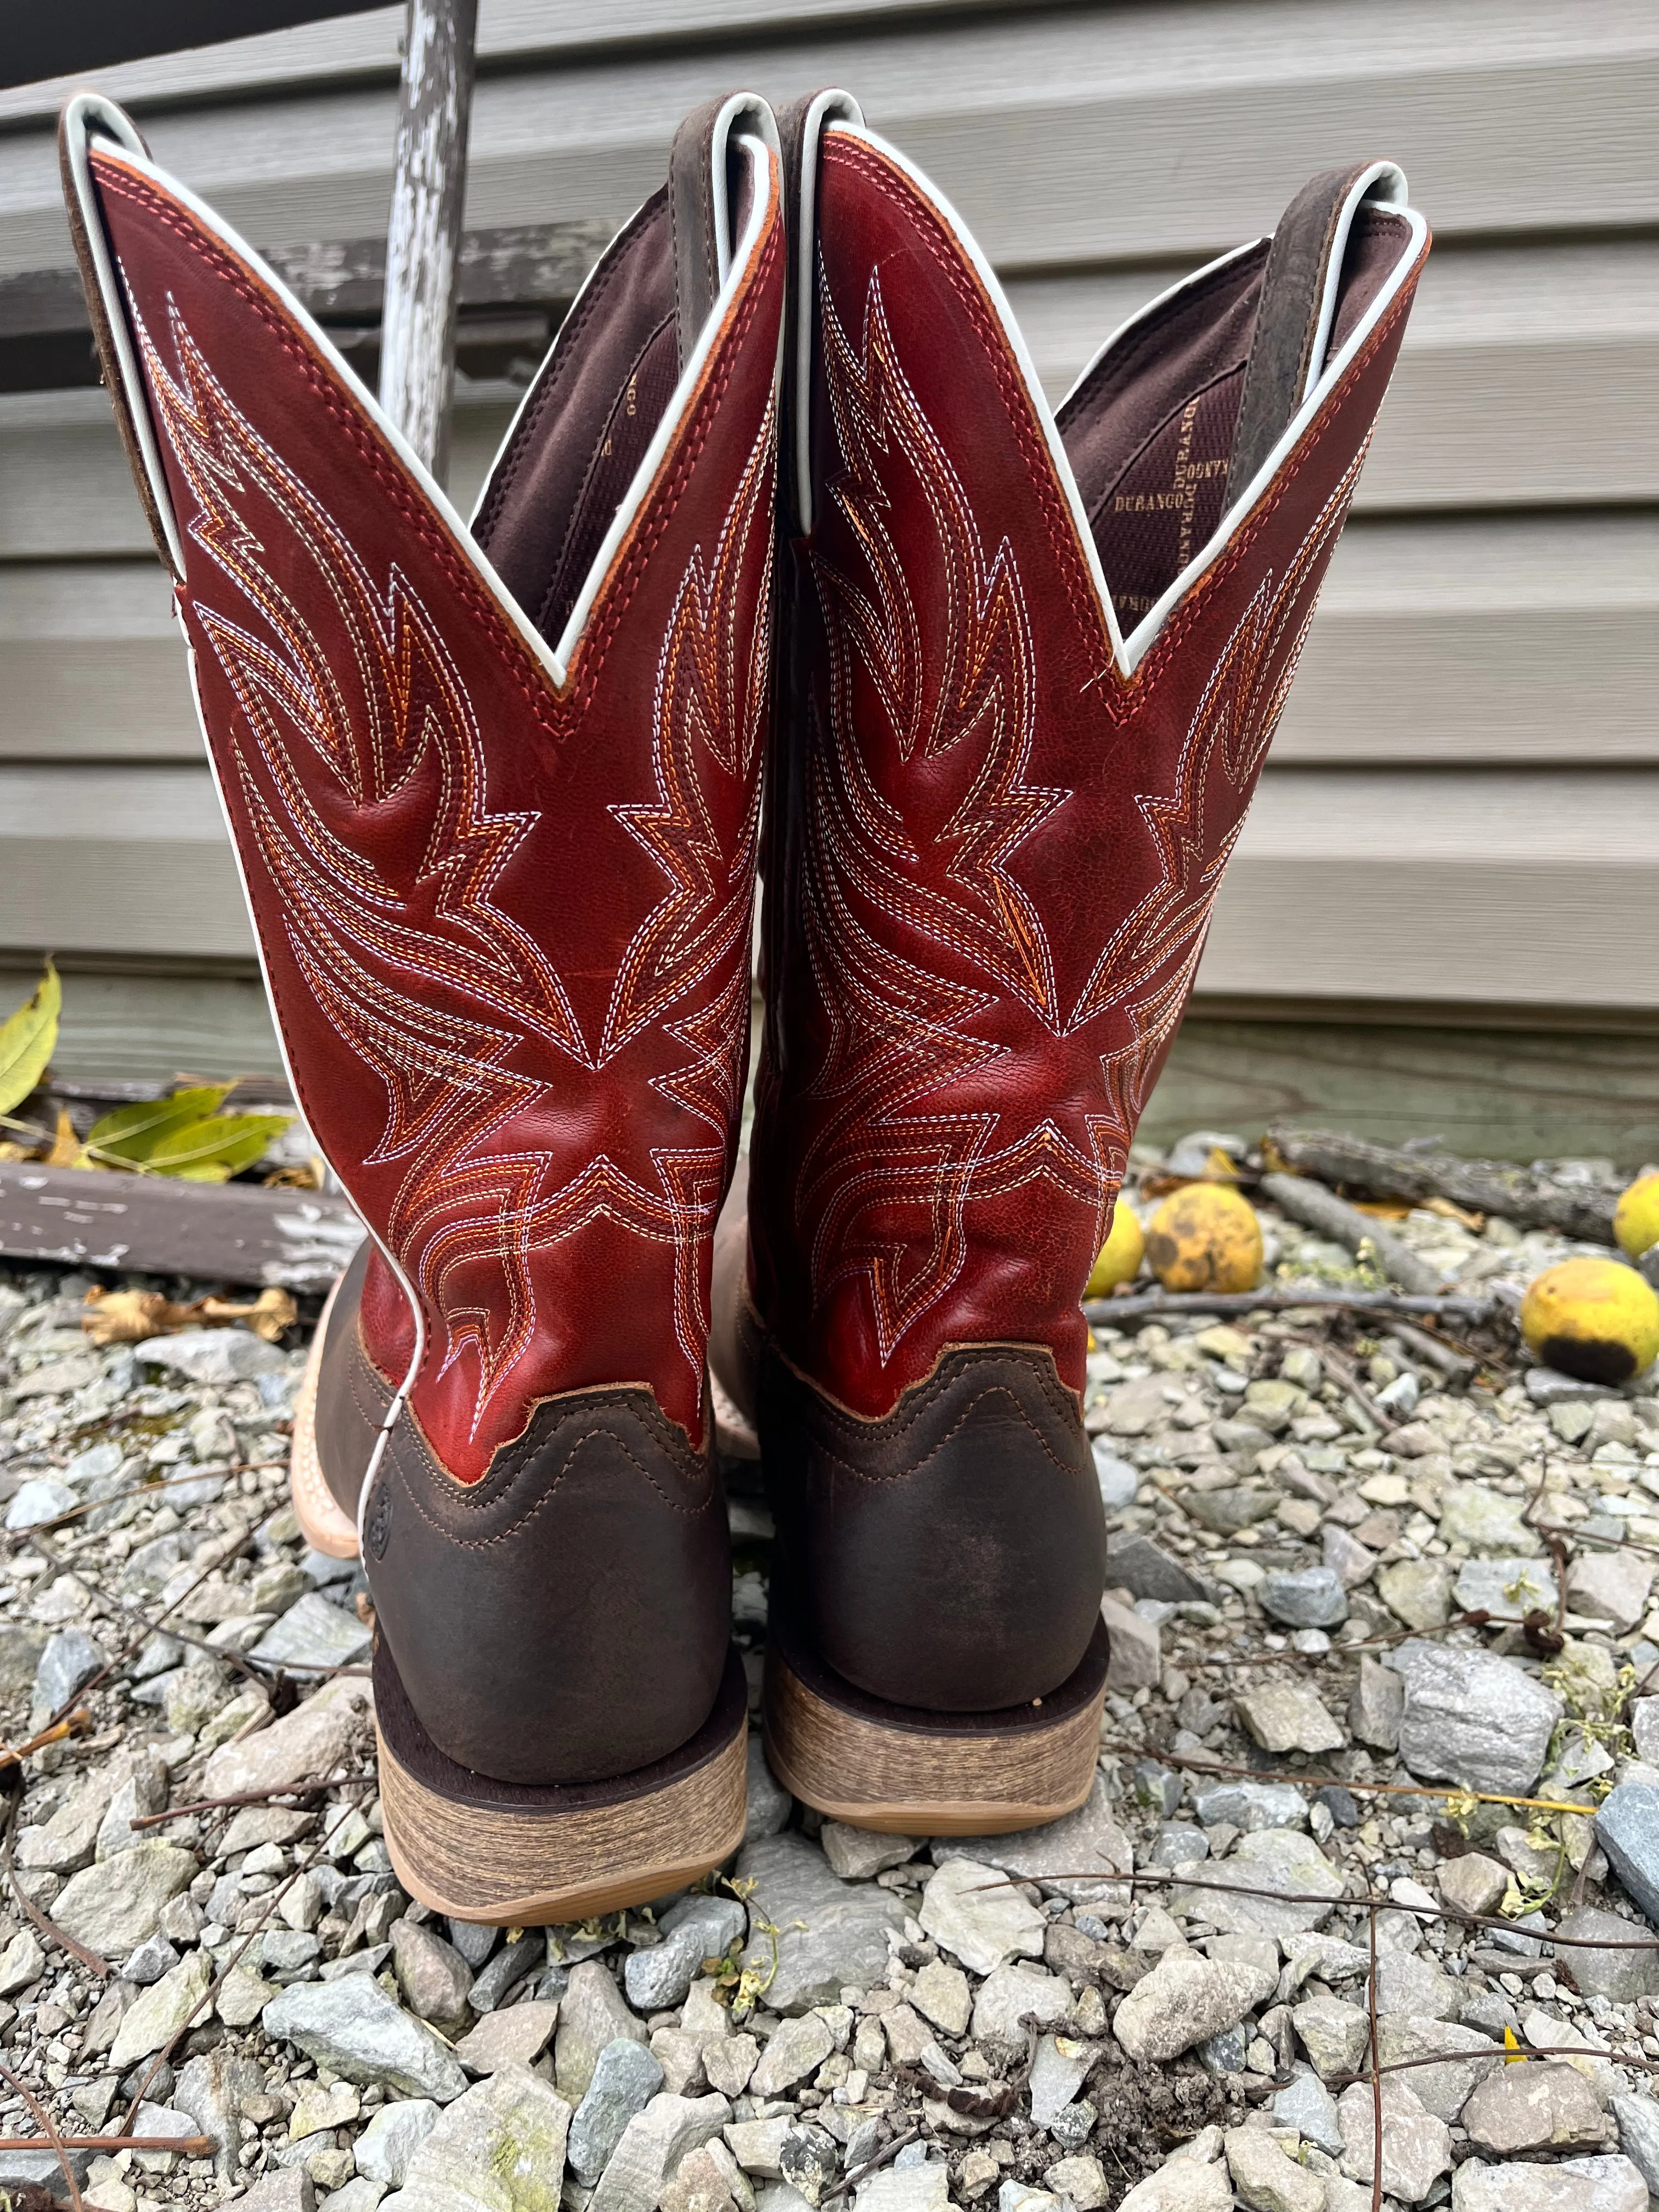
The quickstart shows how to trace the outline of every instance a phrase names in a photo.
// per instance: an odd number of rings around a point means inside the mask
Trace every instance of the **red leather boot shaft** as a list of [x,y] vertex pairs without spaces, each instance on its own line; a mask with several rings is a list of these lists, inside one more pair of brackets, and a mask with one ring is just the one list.
[[[744,267],[563,666],[522,620],[464,532],[284,298],[204,214],[135,155],[95,144],[89,162],[178,532],[178,603],[205,729],[301,1109],[418,1307],[425,1344],[410,1402],[438,1462],[464,1482],[478,1479],[539,1401],[589,1388],[636,1382],[700,1445],[711,1234],[731,1168],[747,1048],[751,877],[763,727],[783,237],[775,179],[761,197]],[[398,1382],[414,1348],[413,1317],[389,1267],[377,1261],[364,1290],[364,1334],[379,1364]]]
[[1218,884],[1260,771],[1401,337],[1415,265],[1226,542],[1133,654],[1113,633],[1085,522],[1056,462],[1053,430],[971,248],[903,163],[854,131],[827,134],[817,173],[817,285],[809,414],[812,520],[787,583],[787,663],[780,693],[780,773],[767,852],[769,1011],[750,1187],[752,1293],[778,1351],[825,1396],[866,1421],[883,1419],[957,1346],[1022,1346],[1051,1355],[1063,1384],[1081,1391],[1086,1332],[1079,1305],[1142,1109],[1186,1005]]

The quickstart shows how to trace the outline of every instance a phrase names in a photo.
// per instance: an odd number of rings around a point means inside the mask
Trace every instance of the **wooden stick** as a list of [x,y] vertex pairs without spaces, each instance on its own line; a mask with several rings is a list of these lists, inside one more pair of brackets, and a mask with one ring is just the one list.
[[1323,1131],[1295,1131],[1276,1127],[1269,1131],[1263,1145],[1285,1164],[1329,1183],[1340,1183],[1370,1191],[1378,1197],[1414,1200],[1437,1196],[1482,1212],[1495,1213],[1522,1226],[1549,1227],[1576,1239],[1613,1245],[1613,1194],[1588,1187],[1566,1187],[1513,1164],[1466,1158],[1448,1152],[1405,1152],[1345,1134]]
[[281,1789],[243,1792],[197,1801],[150,1815],[136,1818],[128,1824],[134,1830],[145,1829],[208,1811],[267,1803],[278,1797],[313,1796],[331,1789],[367,1786],[378,1781],[377,1775],[358,1773],[313,1778]]
[[140,2151],[167,2151],[193,2157],[209,2155],[218,2148],[213,2138],[204,2136],[180,2137],[126,2135],[107,2136],[58,2136],[54,2137],[0,2136],[0,2152],[39,2150],[44,2148],[88,2151],[112,2156],[123,2149]]
[[380,397],[386,411],[441,483],[447,473],[467,151],[475,64],[477,0],[408,0],[381,336]]
[[1261,1177],[1260,1194],[1290,1218],[1361,1257],[1369,1254],[1387,1275],[1409,1294],[1430,1297],[1439,1293],[1443,1280],[1437,1270],[1414,1253],[1404,1241],[1312,1179],[1299,1176],[1270,1173]]
[[1178,1293],[1155,1289],[1111,1298],[1085,1301],[1084,1312],[1090,1322],[1112,1328],[1123,1321],[1182,1315],[1249,1316],[1254,1313],[1322,1307],[1351,1310],[1378,1317],[1439,1317],[1475,1324],[1490,1319],[1498,1309],[1495,1299],[1468,1295],[1422,1296],[1388,1291],[1340,1291],[1320,1285],[1268,1287],[1242,1293],[1206,1292]]
[[84,2212],[83,2200],[62,2137],[58,2134],[49,2112],[28,2087],[0,2060],[0,2075],[28,2106],[44,2132],[45,2146],[55,2153],[68,2185],[73,2212]]
[[1369,1912],[1369,1971],[1367,1990],[1368,2038],[1371,2085],[1374,2136],[1371,2212],[1382,2212],[1383,2188],[1382,2177],[1383,2124],[1376,2004],[1377,1908],[1374,1904]]

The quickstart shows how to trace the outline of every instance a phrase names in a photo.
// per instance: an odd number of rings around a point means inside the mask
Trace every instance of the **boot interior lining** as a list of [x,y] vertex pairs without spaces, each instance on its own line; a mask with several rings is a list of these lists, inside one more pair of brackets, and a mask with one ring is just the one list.
[[[1097,544],[1109,588],[1125,632],[1131,630],[1218,530],[1269,246],[1266,240],[1186,287],[1112,349],[1061,409],[1058,423]],[[1328,359],[1340,350],[1396,265],[1411,234],[1403,216],[1368,206],[1356,216],[1348,240]]]
[[527,617],[550,644],[557,645],[609,526],[667,409],[679,374],[673,255],[666,189],[654,194],[611,245],[559,336],[497,463],[474,526],[474,536]]

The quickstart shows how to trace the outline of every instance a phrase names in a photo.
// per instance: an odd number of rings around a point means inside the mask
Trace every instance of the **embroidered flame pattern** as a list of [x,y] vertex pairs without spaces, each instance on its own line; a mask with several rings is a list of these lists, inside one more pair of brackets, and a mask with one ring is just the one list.
[[[1024,588],[1006,541],[988,557],[965,488],[899,362],[874,273],[855,344],[820,276],[822,358],[839,468],[828,492],[860,573],[812,555],[827,661],[827,727],[810,732],[803,854],[805,945],[828,1041],[804,1094],[819,1110],[795,1181],[795,1228],[809,1246],[813,1303],[851,1274],[866,1278],[881,1359],[945,1297],[968,1262],[969,1206],[1039,1180],[1088,1216],[1088,1252],[1097,1249],[1151,1081],[1184,1010],[1221,878],[1288,690],[1326,555],[1340,526],[1363,455],[1355,460],[1283,576],[1267,576],[1219,658],[1167,786],[1132,798],[1150,840],[1150,887],[1112,933],[1074,998],[1058,980],[1090,959],[1060,960],[1017,868],[1043,824],[1091,797],[1032,781],[1036,662]],[[921,767],[958,760],[956,803],[930,821]],[[909,586],[911,572],[927,576],[925,602]]]
[[[235,406],[171,302],[169,363],[133,306],[132,319],[157,423],[194,501],[188,535],[238,597],[235,617],[207,604],[193,578],[186,610],[240,710],[220,740],[215,766],[251,829],[244,870],[267,877],[274,896],[261,920],[279,927],[319,1008],[352,1054],[374,1069],[386,1091],[386,1123],[362,1165],[393,1172],[391,1200],[369,1207],[376,1229],[437,1327],[437,1374],[470,1360],[477,1375],[472,1431],[537,1335],[532,1255],[602,1218],[675,1251],[677,1341],[700,1383],[705,1348],[707,1253],[734,1146],[748,1028],[748,951],[769,557],[774,420],[763,421],[711,558],[695,552],[664,641],[653,720],[655,801],[613,810],[657,862],[669,887],[629,944],[602,1035],[590,1043],[556,967],[502,903],[501,881],[540,817],[490,805],[485,742],[440,623],[397,567],[376,579],[328,507]],[[527,1138],[538,1102],[570,1097],[653,1024],[690,1056],[655,1087],[711,1132],[709,1140],[650,1153],[654,1185],[602,1151],[572,1169],[568,1152]],[[710,826],[709,778],[738,778],[747,790],[737,850],[723,855]]]

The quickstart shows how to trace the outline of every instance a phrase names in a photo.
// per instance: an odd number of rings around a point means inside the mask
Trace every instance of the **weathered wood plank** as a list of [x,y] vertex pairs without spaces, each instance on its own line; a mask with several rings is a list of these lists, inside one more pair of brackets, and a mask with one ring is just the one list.
[[1161,1145],[1193,1128],[1227,1128],[1253,1139],[1276,1119],[1317,1121],[1393,1144],[1435,1134],[1459,1152],[1528,1161],[1539,1158],[1609,1156],[1627,1170],[1659,1160],[1659,1035],[1624,1035],[1534,1026],[1512,1030],[1460,1020],[1455,1027],[1396,1017],[1376,1023],[1301,1018],[1289,1007],[1275,1018],[1233,1018],[1212,1002],[1194,1001],[1146,1110],[1141,1132]]
[[312,1291],[325,1291],[349,1262],[364,1234],[361,1220],[348,1203],[317,1194],[235,1184],[217,1187],[0,1161],[0,1255]]
[[474,76],[477,0],[409,0],[404,45],[380,358],[380,396],[383,408],[441,483],[447,476],[454,374],[459,258]]
[[[82,957],[59,955],[64,1002],[52,1065],[56,1079],[88,1084],[138,1081],[154,1096],[183,1073],[215,1080],[248,1076],[281,1077],[284,1072],[260,979],[252,961],[216,963],[155,962],[150,969],[108,951]],[[0,1004],[8,1011],[23,1001],[40,977],[39,957],[0,951]]]
[[[1442,236],[1534,236],[1552,229],[1634,230],[1659,220],[1659,176],[1650,159],[1650,118],[1659,90],[1659,33],[1631,0],[1607,0],[1592,15],[1531,4],[1498,11],[1481,0],[1413,0],[1368,21],[1341,0],[1215,4],[1186,7],[1057,7],[965,15],[839,37],[619,53],[584,64],[487,76],[477,94],[468,207],[475,227],[575,218],[620,222],[661,179],[672,127],[700,100],[746,81],[778,100],[841,80],[856,86],[873,126],[902,145],[956,202],[999,266],[1030,268],[1212,252],[1267,227],[1309,173],[1376,148],[1401,159]],[[345,88],[323,94],[177,111],[149,125],[157,156],[259,242],[371,235],[385,221],[390,197],[393,94]],[[0,137],[0,273],[69,264],[55,161],[46,132]]]

